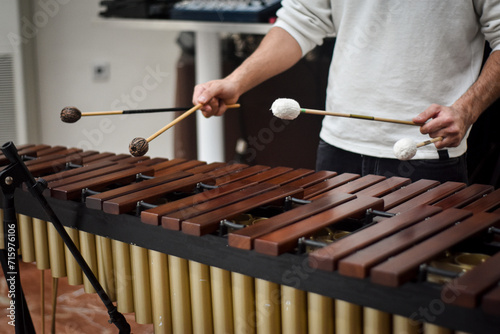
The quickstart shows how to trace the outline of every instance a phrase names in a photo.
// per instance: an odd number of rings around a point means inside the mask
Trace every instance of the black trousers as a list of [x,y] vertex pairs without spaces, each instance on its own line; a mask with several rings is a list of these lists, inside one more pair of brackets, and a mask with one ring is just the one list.
[[353,173],[362,175],[373,174],[388,177],[397,176],[409,178],[414,182],[421,179],[428,179],[443,182],[452,181],[468,183],[468,176],[466,158],[465,154],[459,157],[438,159],[401,161],[396,159],[379,158],[357,154],[340,149],[330,145],[322,140],[320,140],[317,152],[316,170],[328,170],[340,173]]

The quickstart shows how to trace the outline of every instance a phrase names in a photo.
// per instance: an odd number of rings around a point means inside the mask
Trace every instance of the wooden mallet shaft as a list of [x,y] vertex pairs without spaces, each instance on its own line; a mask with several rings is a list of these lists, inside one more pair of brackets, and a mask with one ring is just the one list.
[[[148,150],[148,143],[164,132],[178,123],[199,109],[204,105],[202,104],[198,104],[193,107],[182,114],[165,126],[146,139],[138,137],[133,139],[129,146],[129,152],[134,156],[141,156],[145,154]],[[233,108],[239,107],[239,103],[234,105],[227,105]]]
[[[189,108],[189,107],[158,108],[154,109],[141,109],[119,110],[107,111],[85,112],[81,112],[78,108],[74,107],[64,107],[61,112],[61,121],[68,123],[73,123],[77,121],[82,117],[87,116],[97,116],[110,115],[133,114],[151,113],[164,112],[170,112],[183,111]],[[227,109],[237,108],[241,106],[238,104],[227,105]]]
[[146,139],[148,143],[164,132],[184,119],[199,109],[204,105],[202,104],[198,104],[193,107],[182,114],[165,126]]
[[443,140],[443,137],[437,137],[435,138],[434,138],[421,142],[417,144],[416,145],[417,148],[419,148],[436,142],[439,141]]
[[164,132],[178,123],[203,106],[203,104],[198,104],[193,107],[182,114],[176,118],[171,122],[159,130],[149,137],[145,139],[140,137],[134,138],[129,145],[129,152],[134,156],[142,156],[148,151],[149,147],[149,142]]
[[189,108],[175,107],[173,108],[168,108],[146,109],[137,109],[123,110],[105,111],[87,112],[83,112],[82,111],[81,116],[94,116],[107,115],[130,114],[150,113],[161,112],[169,112],[182,111],[188,109]]
[[300,111],[301,113],[321,115],[343,117],[360,119],[385,122],[402,124],[419,126],[423,125],[410,121],[406,121],[402,120],[392,119],[378,117],[361,115],[344,113],[336,112],[325,111],[312,109],[307,109],[301,108]]

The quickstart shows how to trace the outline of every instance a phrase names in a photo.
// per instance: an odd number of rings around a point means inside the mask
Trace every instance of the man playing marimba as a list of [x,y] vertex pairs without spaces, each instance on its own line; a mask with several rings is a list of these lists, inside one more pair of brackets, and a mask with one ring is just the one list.
[[[418,127],[325,117],[320,135],[321,140],[318,149],[317,168],[362,174],[399,175],[416,180],[423,178],[467,182],[466,154],[466,140],[471,126],[485,109],[500,96],[500,0],[460,0],[403,2],[395,0],[335,0],[325,1],[284,0],[275,25],[266,36],[258,49],[239,67],[225,79],[212,81],[195,86],[192,102],[205,104],[202,110],[206,117],[224,114],[227,104],[235,103],[244,92],[293,66],[300,58],[330,35],[336,35],[336,44],[328,82],[325,110],[410,120],[423,125]],[[403,137],[410,137],[417,142],[428,139],[421,134],[444,139],[420,149],[412,160],[403,162],[394,159],[393,144]],[[493,50],[480,75],[485,39]]]

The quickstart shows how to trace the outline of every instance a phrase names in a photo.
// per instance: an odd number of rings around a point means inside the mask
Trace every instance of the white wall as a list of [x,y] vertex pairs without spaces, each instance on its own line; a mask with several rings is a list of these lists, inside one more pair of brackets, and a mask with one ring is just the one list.
[[[2,144],[7,141],[12,141],[16,143],[28,141],[28,120],[26,110],[26,99],[24,98],[28,92],[23,64],[24,54],[26,50],[18,37],[20,34],[19,16],[21,3],[10,0],[0,0],[0,54],[7,59],[12,60],[11,67],[4,63],[0,79],[1,86],[0,91],[2,98],[0,102],[0,136]],[[36,131],[31,131],[35,137]]]
[[[98,12],[103,9],[99,6],[100,0],[33,0],[33,15],[24,20],[24,30],[29,31],[30,23],[36,41],[39,97],[40,142],[52,145],[58,145],[118,153],[128,153],[128,145],[134,137],[148,137],[170,122],[174,116],[170,113],[89,117],[84,117],[74,124],[61,123],[59,113],[64,106],[76,106],[83,112],[110,110],[175,107],[175,67],[180,51],[175,42],[177,32],[114,27],[99,21]],[[147,156],[173,158],[173,134],[170,129],[151,142]],[[109,63],[111,76],[106,80],[94,80],[92,70],[95,63]]]

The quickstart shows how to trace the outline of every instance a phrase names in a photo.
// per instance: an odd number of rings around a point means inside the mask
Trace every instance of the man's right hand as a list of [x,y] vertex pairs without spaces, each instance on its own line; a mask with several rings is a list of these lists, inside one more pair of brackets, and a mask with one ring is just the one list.
[[237,103],[240,96],[237,88],[237,84],[229,79],[222,79],[220,80],[215,80],[200,84],[195,86],[193,96],[193,104],[202,103],[204,106],[200,109],[205,117],[220,116],[227,110],[226,105]]
[[264,38],[255,52],[249,57],[228,76],[224,79],[210,81],[195,86],[192,102],[196,105],[200,103],[205,105],[200,109],[205,117],[218,116],[222,115],[227,110],[226,105],[236,103],[241,95],[262,82],[292,67],[302,57],[302,50],[296,40],[287,32],[281,28],[277,27],[273,27]]

